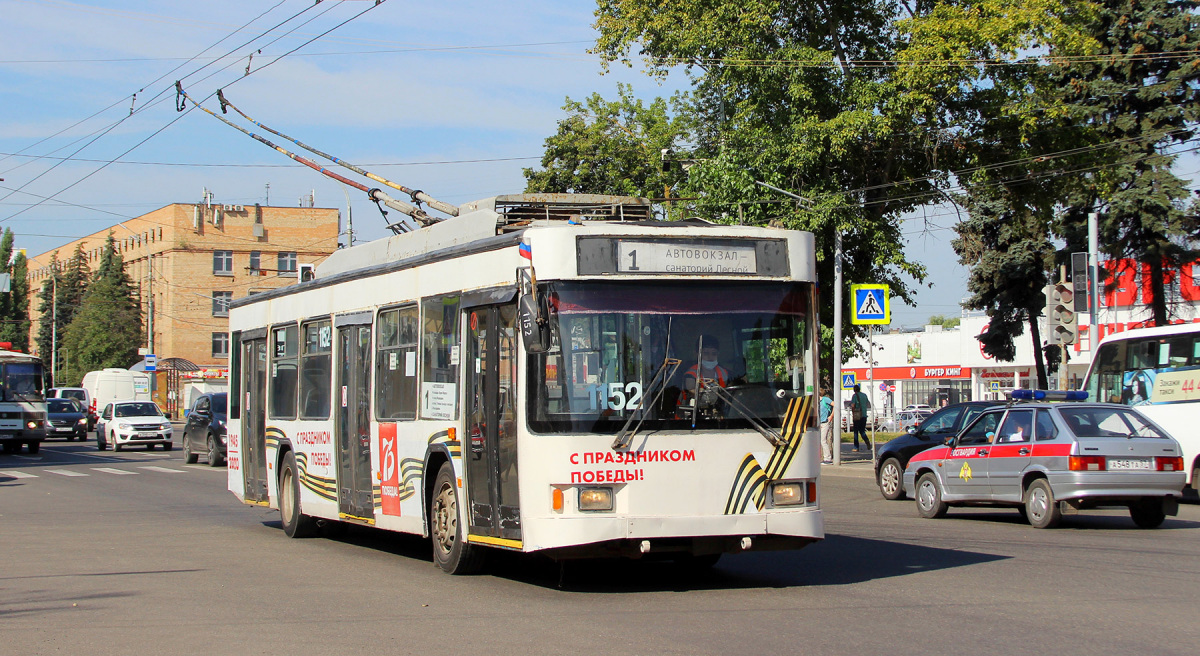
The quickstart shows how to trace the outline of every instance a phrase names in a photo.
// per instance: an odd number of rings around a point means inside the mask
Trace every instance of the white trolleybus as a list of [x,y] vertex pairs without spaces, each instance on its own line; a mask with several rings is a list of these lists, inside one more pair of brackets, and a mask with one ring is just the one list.
[[473,571],[491,548],[542,553],[556,559],[609,556],[660,557],[706,566],[727,552],[799,548],[822,538],[815,391],[817,383],[814,242],[810,232],[655,220],[647,199],[577,195],[510,195],[464,204],[457,216],[418,230],[337,252],[318,267],[314,279],[238,300],[230,308],[231,384],[228,431],[228,488],[246,503],[279,508],[285,533],[292,538],[357,524],[431,537],[435,563],[451,574]]
[[1100,344],[1084,383],[1090,400],[1120,403],[1134,406],[1178,441],[1182,449],[1188,487],[1200,491],[1200,324],[1191,323],[1151,328],[1134,329],[1105,337]]
[[17,453],[24,443],[30,453],[38,453],[46,432],[46,406],[44,398],[44,386],[43,367],[40,358],[24,353],[5,350],[0,350],[0,448],[5,453]]

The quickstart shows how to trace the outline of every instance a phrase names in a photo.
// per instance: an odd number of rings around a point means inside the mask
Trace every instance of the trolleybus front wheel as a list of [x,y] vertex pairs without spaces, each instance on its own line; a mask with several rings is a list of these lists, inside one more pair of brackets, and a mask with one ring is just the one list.
[[449,462],[444,462],[437,475],[429,512],[430,530],[435,564],[444,571],[451,574],[468,574],[476,572],[482,567],[483,554],[482,548],[466,543],[459,521],[457,485],[452,466]]
[[302,513],[301,508],[299,483],[295,458],[293,451],[288,451],[284,457],[278,480],[279,504],[283,529],[288,538],[303,538],[315,535],[317,526],[315,519]]

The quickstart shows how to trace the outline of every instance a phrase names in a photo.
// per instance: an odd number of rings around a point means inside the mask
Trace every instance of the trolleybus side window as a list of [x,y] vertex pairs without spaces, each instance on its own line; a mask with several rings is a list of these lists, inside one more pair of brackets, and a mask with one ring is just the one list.
[[303,324],[302,329],[304,337],[299,388],[301,402],[300,411],[301,417],[307,419],[328,419],[330,411],[332,328],[330,320],[324,319]]
[[296,418],[297,385],[298,327],[293,325],[273,329],[271,341],[271,374],[269,400],[269,417],[273,419],[292,419]]
[[459,297],[455,295],[422,299],[422,359],[420,401],[422,418],[452,420],[457,418],[457,371],[460,356],[458,316]]
[[418,310],[416,304],[408,307],[389,309],[379,313],[377,323],[376,388],[376,417],[380,420],[415,419],[417,398],[417,366]]

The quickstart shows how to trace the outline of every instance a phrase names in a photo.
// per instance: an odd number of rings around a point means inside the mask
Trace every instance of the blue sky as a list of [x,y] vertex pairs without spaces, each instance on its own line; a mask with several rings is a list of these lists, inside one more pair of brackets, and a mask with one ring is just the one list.
[[[537,165],[545,138],[554,132],[566,97],[582,99],[594,91],[612,99],[619,81],[631,84],[639,96],[667,95],[684,82],[682,75],[662,83],[617,64],[605,75],[598,59],[585,51],[593,43],[593,3],[584,0],[426,3],[390,0],[283,59],[275,58],[373,5],[368,1],[255,0],[191,2],[0,0],[0,179],[0,223],[16,232],[17,246],[34,255],[173,202],[199,202],[203,188],[211,189],[217,203],[251,204],[268,200],[274,205],[295,205],[313,192],[318,206],[346,208],[344,186],[301,166],[201,112],[176,113],[173,82],[186,74],[185,89],[198,100],[223,87],[229,99],[260,122],[374,172],[453,204],[523,190],[523,168]],[[954,210],[935,208],[904,223],[910,256],[928,265],[934,287],[919,290],[919,308],[893,307],[894,324],[916,327],[932,314],[958,315],[967,273],[948,246]],[[349,189],[358,240],[385,237],[384,220],[361,192]],[[300,11],[302,16],[249,45],[241,45]],[[204,104],[216,112],[215,98]]]

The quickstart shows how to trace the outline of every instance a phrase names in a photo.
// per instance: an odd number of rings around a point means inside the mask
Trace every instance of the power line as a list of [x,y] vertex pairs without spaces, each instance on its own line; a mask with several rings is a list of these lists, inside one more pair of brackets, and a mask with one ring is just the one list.
[[[387,0],[378,0],[361,11],[347,19],[312,38],[302,43],[291,50],[276,57],[264,65],[252,71],[249,62],[245,71],[244,75],[230,82],[227,86],[231,86],[241,80],[270,66],[294,52],[373,9]],[[116,157],[108,160],[98,168],[65,187],[56,192],[49,198],[53,198],[75,186],[99,172],[119,159],[148,141],[181,119],[192,110],[185,108],[181,108],[180,114],[165,125],[152,133]],[[313,17],[266,44],[268,46],[306,24],[330,11],[334,7],[331,5],[326,9]],[[0,223],[5,222],[27,211],[44,203],[45,199],[36,203],[3,219],[0,219]],[[308,7],[291,18],[279,24],[280,25],[284,24],[307,11]],[[207,65],[180,79],[185,79],[206,67]],[[202,81],[226,69],[222,68],[211,75],[204,77]],[[151,102],[151,105],[146,105],[144,108],[151,106],[156,103]],[[163,92],[160,92],[155,98],[161,96]],[[209,94],[205,99],[209,98],[214,94]],[[250,61],[252,61],[253,54],[251,54]],[[255,40],[262,37],[256,37]]]

